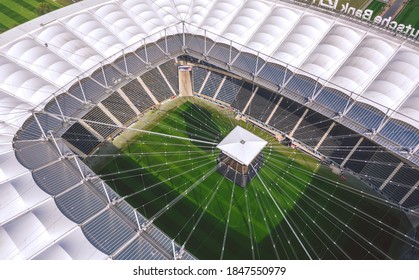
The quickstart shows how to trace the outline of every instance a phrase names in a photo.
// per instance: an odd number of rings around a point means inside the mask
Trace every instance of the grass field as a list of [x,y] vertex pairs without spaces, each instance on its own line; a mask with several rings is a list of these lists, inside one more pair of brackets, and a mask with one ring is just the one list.
[[347,0],[349,1],[340,0],[339,3],[344,4],[348,2],[350,5],[350,6],[354,7],[358,9],[361,9],[365,7],[371,0]]
[[402,23],[406,25],[411,24],[417,31],[419,28],[419,1],[417,0],[410,0],[403,10],[400,13],[397,17],[396,20],[398,23]]
[[[404,238],[397,235],[396,230],[407,231],[409,226],[402,213],[378,202],[358,180],[349,176],[345,184],[341,184],[341,177],[331,172],[329,168],[296,150],[281,145],[270,135],[248,124],[234,120],[232,112],[197,99],[181,100],[177,99],[159,109],[149,112],[136,127],[173,136],[186,137],[178,139],[143,133],[128,136],[123,134],[113,143],[117,146],[112,154],[93,167],[94,171],[121,195],[137,194],[129,197],[128,201],[144,215],[149,218],[158,214],[154,223],[199,259],[306,259],[310,257],[317,259],[337,259],[356,258],[360,259],[398,257],[401,251]],[[219,152],[214,146],[187,139],[218,142],[236,126],[240,125],[270,142],[264,150],[265,159],[264,166],[245,189],[235,185],[214,170]],[[383,227],[382,222],[388,225]]]
[[2,0],[0,3],[0,33],[5,31],[39,16],[37,9],[40,3],[45,3],[49,4],[52,10],[55,10],[65,6],[74,3],[70,0]]
[[368,9],[373,10],[373,14],[371,18],[373,20],[376,16],[380,14],[380,13],[386,5],[386,3],[381,2],[377,0],[373,0],[369,6],[368,5]]

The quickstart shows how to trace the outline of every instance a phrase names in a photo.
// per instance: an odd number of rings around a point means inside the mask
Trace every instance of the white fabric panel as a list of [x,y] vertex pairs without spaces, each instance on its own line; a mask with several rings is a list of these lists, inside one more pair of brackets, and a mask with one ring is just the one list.
[[3,223],[8,220],[14,217],[30,208],[44,200],[48,198],[48,195],[41,190],[36,184],[33,180],[30,173],[24,175],[6,182],[0,185],[0,203],[1,207],[0,216],[0,223]]
[[0,222],[1,224],[17,215],[26,209],[26,205],[22,199],[21,199],[19,194],[14,187],[10,182],[6,182],[0,185],[0,203],[1,207],[0,216]]
[[309,14],[305,14],[295,27],[292,30],[286,38],[281,44],[277,51],[273,55],[273,57],[287,64],[297,67],[303,62],[311,51],[322,38],[330,27],[332,23],[330,20],[325,19]]
[[28,172],[28,170],[21,165],[18,161],[15,156],[14,151],[10,151],[10,152],[4,154],[0,154],[0,182],[3,182],[8,179],[11,178],[15,177]]
[[0,123],[0,135],[7,137],[10,136],[14,136],[14,135],[18,129],[18,127],[14,127],[7,123],[1,122]]
[[142,29],[147,32],[147,35],[149,35],[164,29],[165,25],[164,21],[159,17],[153,8],[153,1],[149,0],[142,1],[132,0],[128,0],[121,3],[122,6],[130,17],[134,19],[138,26],[141,26]]
[[11,260],[13,259],[18,260],[25,259],[25,256],[21,254],[20,250],[18,248],[9,234],[3,227],[0,227],[0,239],[1,241],[0,260]]
[[52,94],[58,90],[57,86],[52,85],[45,80],[38,77],[35,73],[28,70],[11,61],[4,57],[0,56],[0,89],[6,93],[15,96],[20,100],[30,103],[34,106],[46,103],[47,100],[50,99]]
[[268,142],[264,140],[245,129],[237,125],[217,146],[222,152],[237,161],[247,166],[252,162],[267,144]]
[[380,39],[374,36],[368,35],[363,40],[358,46],[357,48],[340,68],[332,78],[331,82],[341,87],[346,89],[350,92],[354,92],[360,94],[385,64],[394,53],[396,49],[396,46],[390,43]]
[[81,228],[77,228],[67,235],[61,239],[55,244],[49,248],[43,253],[38,255],[35,259],[55,259],[68,258],[78,260],[103,259],[109,258],[108,256],[102,253],[92,246],[90,242],[85,238]]
[[25,259],[29,258],[36,253],[47,246],[50,242],[51,238],[45,228],[32,212],[29,212],[15,219],[3,226],[4,230],[5,230],[16,247],[17,247],[18,251],[8,252],[9,257],[14,257],[13,255],[19,252]]
[[332,74],[336,71],[344,59],[354,48],[361,38],[363,32],[360,32],[351,28],[340,25],[335,25],[327,34],[317,47],[313,51],[304,63],[301,68],[303,70],[322,79],[328,80]]
[[53,245],[49,247],[44,251],[33,258],[35,260],[72,260],[71,256],[69,256],[67,252],[59,245],[57,244],[53,244]]
[[100,54],[63,26],[60,24],[54,24],[46,27],[37,34],[35,35],[40,41],[48,44],[48,48],[55,52],[62,58],[67,60],[83,72],[87,71],[105,59]]
[[14,135],[12,134],[3,134],[2,130],[2,126],[6,125],[5,124],[1,124],[3,125],[0,125],[0,154],[2,154],[10,151],[13,150],[13,146],[12,144]]
[[291,9],[283,7],[277,7],[272,10],[270,14],[259,28],[253,35],[250,40],[245,45],[262,53],[269,55],[277,48],[279,43],[281,42],[292,27],[297,21],[301,15],[301,12]]
[[55,202],[53,200],[49,200],[49,201],[36,208],[32,210],[33,213],[43,225],[48,233],[52,240],[56,240],[76,225],[73,222],[66,218],[56,206]]
[[392,116],[395,118],[397,118],[408,123],[409,123],[414,126],[417,127],[419,126],[419,85],[414,91],[404,102],[400,107],[397,112],[397,113]]
[[94,11],[94,13],[98,20],[122,41],[126,45],[130,46],[135,43],[138,45],[140,40],[145,37],[146,37],[147,33],[130,18],[127,15],[118,5],[114,4],[106,4]]
[[95,19],[91,14],[87,13],[81,13],[76,15],[65,21],[66,26],[76,34],[80,38],[91,46],[97,51],[104,57],[111,57],[126,47],[121,41],[106,28]]
[[31,38],[25,38],[15,42],[8,47],[2,49],[7,55],[11,57],[20,64],[41,76],[52,83],[57,85],[60,87],[65,85],[82,73],[79,70],[49,50],[49,48],[40,44]]
[[220,0],[216,2],[203,22],[202,21],[201,27],[215,34],[208,33],[208,36],[214,39],[225,29],[234,18],[235,15],[240,9],[243,4],[243,2],[239,0]]
[[182,2],[186,2],[186,4],[182,4],[182,7],[189,5],[188,10],[187,12],[184,12],[185,8],[178,8],[180,13],[180,18],[186,22],[187,22],[193,25],[199,26],[207,15],[208,13],[211,9],[212,5],[214,5],[215,1],[209,0],[175,0],[175,3]]
[[[63,216],[56,206],[53,200],[49,200],[32,210],[32,211],[20,216],[6,224],[3,227],[24,258],[29,258],[41,251],[53,243],[76,225]],[[9,252],[9,254],[16,254],[16,252]]]
[[224,37],[242,45],[245,44],[252,35],[257,29],[266,16],[267,16],[272,8],[272,6],[256,0],[251,0],[246,3],[230,23],[222,35]]
[[417,85],[419,82],[419,54],[407,49],[400,49],[396,54],[366,90],[359,99],[359,101],[374,105],[370,100],[377,102],[381,106],[374,106],[385,112],[387,108],[393,109],[397,109],[399,106]]
[[29,103],[25,103],[18,99],[14,97],[4,93],[0,90],[0,121],[2,121],[20,127],[25,121],[31,113],[30,112],[32,108]]
[[163,19],[165,26],[169,26],[177,23],[181,20],[178,16],[178,11],[176,6],[174,6],[174,2],[171,0],[154,0],[153,3],[153,7],[161,19]]

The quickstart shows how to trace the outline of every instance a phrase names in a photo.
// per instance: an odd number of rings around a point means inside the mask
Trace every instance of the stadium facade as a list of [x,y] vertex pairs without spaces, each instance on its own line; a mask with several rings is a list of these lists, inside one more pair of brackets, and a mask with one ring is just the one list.
[[[416,38],[369,22],[304,2],[205,0],[127,0],[109,1],[90,0],[80,2],[36,19],[0,35],[0,159],[0,259],[170,259],[178,256],[172,252],[184,252],[171,239],[135,211],[81,161],[104,141],[118,134],[125,127],[133,123],[148,108],[178,95],[177,72],[174,60],[186,61],[195,66],[193,77],[194,93],[232,108],[262,126],[277,131],[294,141],[300,141],[314,153],[324,155],[342,168],[350,170],[388,198],[388,202],[414,214],[419,204],[419,49]],[[304,127],[315,126],[318,137],[304,138]],[[282,114],[289,116],[279,122],[273,121]],[[181,258],[194,259],[186,251]]]

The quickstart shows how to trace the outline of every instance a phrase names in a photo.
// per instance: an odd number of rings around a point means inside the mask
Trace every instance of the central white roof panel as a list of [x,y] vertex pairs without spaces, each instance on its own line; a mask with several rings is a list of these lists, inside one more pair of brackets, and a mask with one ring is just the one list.
[[245,129],[239,126],[236,126],[217,146],[222,152],[237,161],[247,166],[251,163],[267,144],[268,142],[264,140]]

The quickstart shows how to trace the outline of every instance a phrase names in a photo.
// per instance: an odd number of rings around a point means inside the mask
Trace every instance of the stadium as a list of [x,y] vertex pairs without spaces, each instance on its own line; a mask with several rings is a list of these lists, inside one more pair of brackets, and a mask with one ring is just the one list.
[[0,259],[115,259],[119,260],[210,259],[419,259],[419,60],[418,29],[387,18],[377,19],[363,9],[350,7],[338,1],[196,0],[85,0],[44,15],[0,34]]

